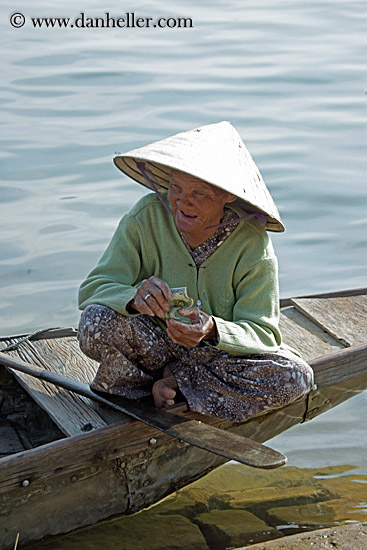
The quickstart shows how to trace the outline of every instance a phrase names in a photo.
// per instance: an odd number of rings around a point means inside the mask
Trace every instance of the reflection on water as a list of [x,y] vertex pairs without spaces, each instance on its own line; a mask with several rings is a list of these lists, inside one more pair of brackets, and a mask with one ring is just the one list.
[[261,471],[234,464],[230,464],[217,469],[204,478],[179,491],[158,504],[135,515],[110,521],[60,537],[37,544],[37,548],[51,550],[99,550],[107,540],[110,548],[133,550],[144,548],[163,550],[187,549],[192,550],[219,550],[246,545],[308,530],[366,520],[367,508],[367,473],[357,472],[353,466],[337,466],[325,468],[306,468],[286,467],[273,471]]

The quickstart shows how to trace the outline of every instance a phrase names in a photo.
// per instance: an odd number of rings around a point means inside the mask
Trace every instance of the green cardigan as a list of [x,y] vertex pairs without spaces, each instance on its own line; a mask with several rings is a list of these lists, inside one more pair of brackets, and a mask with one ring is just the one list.
[[[126,316],[133,316],[126,309],[128,302],[132,300],[141,282],[153,275],[167,282],[170,287],[186,286],[190,297],[196,302],[200,299],[203,311],[215,317],[218,334],[217,348],[234,355],[240,355],[278,351],[282,339],[278,328],[279,312],[277,262],[271,242],[266,230],[253,219],[240,222],[238,226],[216,251],[197,269],[175,226],[173,217],[165,210],[155,194],[151,193],[139,200],[129,213],[123,217],[110,243],[98,264],[79,287],[79,308],[84,309],[91,304],[105,305]],[[242,210],[229,204],[239,215],[243,215]]]

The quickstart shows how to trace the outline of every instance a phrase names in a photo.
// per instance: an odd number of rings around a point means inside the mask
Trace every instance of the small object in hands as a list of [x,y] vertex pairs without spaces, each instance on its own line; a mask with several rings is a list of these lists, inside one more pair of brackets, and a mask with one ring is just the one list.
[[149,296],[151,296],[150,292],[149,294],[148,292],[144,298],[144,301],[146,301]]
[[187,295],[187,287],[178,287],[170,289],[173,297],[173,299],[168,302],[170,306],[170,311],[166,314],[165,318],[169,318],[174,319],[182,323],[187,324],[192,324],[191,319],[180,314],[178,310],[182,308],[188,308],[192,306],[195,301]]

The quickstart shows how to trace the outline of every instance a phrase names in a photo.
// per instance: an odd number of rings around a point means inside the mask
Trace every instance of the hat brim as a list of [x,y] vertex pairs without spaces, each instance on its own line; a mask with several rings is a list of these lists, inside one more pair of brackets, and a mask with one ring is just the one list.
[[[172,165],[154,162],[142,156],[137,156],[119,155],[114,158],[114,163],[118,169],[131,178],[148,189],[153,190],[136,164],[139,162],[144,162],[146,168],[150,170],[154,175],[160,187],[159,191],[167,191],[169,186],[170,176],[171,170],[178,170],[189,175],[194,174],[177,167],[177,162],[172,162]],[[257,206],[239,197],[232,203],[237,205],[246,213],[252,214],[255,213],[263,213],[266,217],[266,223],[265,227],[268,231],[277,232],[284,232],[285,228],[281,220],[273,217]],[[222,187],[204,178],[199,178],[207,183],[222,190]]]

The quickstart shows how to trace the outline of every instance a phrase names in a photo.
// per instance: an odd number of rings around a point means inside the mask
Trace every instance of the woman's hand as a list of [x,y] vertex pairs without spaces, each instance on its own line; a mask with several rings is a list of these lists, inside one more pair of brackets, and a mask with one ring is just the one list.
[[166,313],[170,312],[170,307],[167,301],[174,299],[167,283],[155,276],[151,276],[150,278],[143,281],[137,290],[137,291],[133,300],[129,302],[129,306],[140,313],[152,316],[156,315],[161,318],[164,318]]
[[176,344],[186,347],[194,347],[202,340],[209,340],[215,338],[217,334],[217,330],[213,317],[195,307],[190,308],[183,308],[177,311],[182,315],[190,318],[192,323],[191,325],[184,324],[174,319],[167,319],[167,333],[170,339]]

